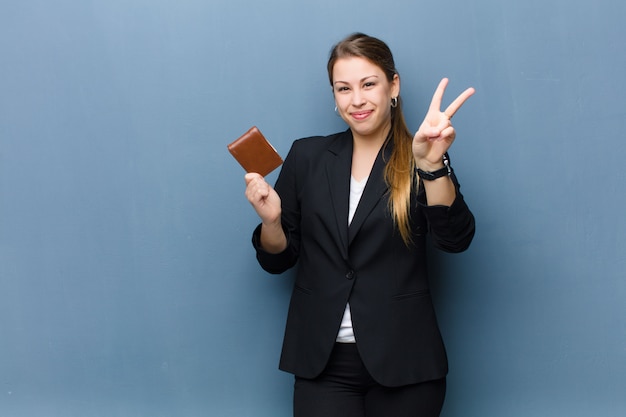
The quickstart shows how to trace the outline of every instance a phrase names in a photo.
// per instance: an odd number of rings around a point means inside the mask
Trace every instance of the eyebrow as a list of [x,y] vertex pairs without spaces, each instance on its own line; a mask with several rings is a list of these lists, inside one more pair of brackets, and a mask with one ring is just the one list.
[[[378,79],[380,77],[377,75],[370,75],[365,77],[364,77],[358,82],[363,82],[368,79],[373,77]],[[345,81],[337,80],[339,81],[334,81],[333,84],[334,85],[338,83],[350,84],[349,82]]]

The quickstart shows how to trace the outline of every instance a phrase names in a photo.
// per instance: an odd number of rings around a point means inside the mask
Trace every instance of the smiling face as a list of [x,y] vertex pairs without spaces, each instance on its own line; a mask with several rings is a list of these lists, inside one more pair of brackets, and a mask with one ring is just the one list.
[[355,139],[380,140],[385,140],[391,125],[391,98],[398,97],[400,90],[400,82],[397,73],[390,82],[382,69],[365,58],[357,57],[339,58],[334,64],[332,71],[332,81],[333,91],[338,113],[351,129]]

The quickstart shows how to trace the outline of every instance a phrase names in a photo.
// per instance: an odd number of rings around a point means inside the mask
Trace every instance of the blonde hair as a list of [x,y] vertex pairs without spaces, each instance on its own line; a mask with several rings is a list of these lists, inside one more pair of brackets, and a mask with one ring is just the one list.
[[[408,246],[411,242],[410,212],[411,194],[416,184],[415,169],[415,164],[412,151],[412,135],[407,126],[402,110],[402,99],[397,96],[397,105],[391,107],[391,128],[385,146],[393,140],[393,150],[385,166],[384,177],[389,188],[388,205],[396,225],[404,242]],[[334,46],[331,52],[327,66],[328,74],[331,85],[333,84],[332,73],[334,65],[338,59],[348,57],[358,57],[366,59],[381,68],[390,83],[397,74],[392,54],[388,46],[382,40],[360,33],[356,33],[349,36]]]

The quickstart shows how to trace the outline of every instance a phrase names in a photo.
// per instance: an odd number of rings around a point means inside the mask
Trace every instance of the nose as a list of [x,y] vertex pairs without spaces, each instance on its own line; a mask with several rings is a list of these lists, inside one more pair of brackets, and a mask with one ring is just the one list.
[[360,90],[354,90],[352,97],[352,104],[357,107],[362,106],[365,102],[366,101],[364,96]]

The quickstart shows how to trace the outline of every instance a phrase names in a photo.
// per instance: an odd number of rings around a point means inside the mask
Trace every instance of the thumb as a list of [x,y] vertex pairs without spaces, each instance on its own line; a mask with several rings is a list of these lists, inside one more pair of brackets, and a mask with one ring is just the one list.
[[247,173],[244,177],[246,184],[247,185],[248,185],[255,179],[259,178],[263,179],[263,178],[260,174],[256,173]]

